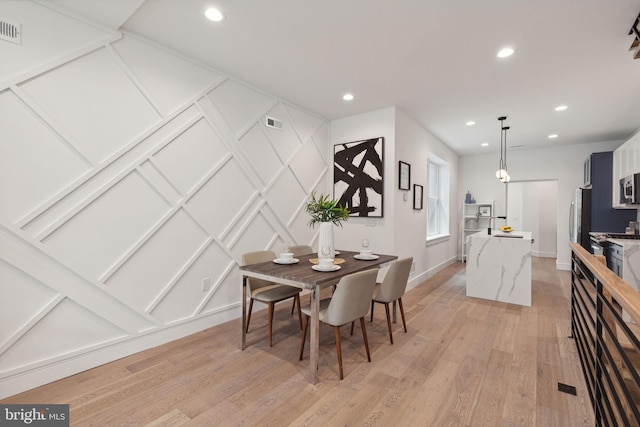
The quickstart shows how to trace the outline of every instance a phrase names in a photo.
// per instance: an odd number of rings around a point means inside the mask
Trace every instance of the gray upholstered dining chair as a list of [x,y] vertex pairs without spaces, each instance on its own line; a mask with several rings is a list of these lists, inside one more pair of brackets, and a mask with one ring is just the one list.
[[308,245],[294,245],[289,247],[289,252],[293,253],[293,257],[312,254],[314,253],[312,247]]
[[[372,269],[344,276],[338,283],[332,297],[320,301],[319,321],[323,323],[333,326],[334,330],[339,368],[340,379],[343,380],[343,370],[340,334],[340,326],[351,323],[360,318],[364,343],[367,355],[367,361],[371,361],[364,318],[369,310],[369,305],[376,282],[377,269]],[[305,318],[300,354],[300,361],[303,357],[305,341],[312,307],[308,306],[301,308]]]
[[[250,301],[247,318],[246,331],[248,334],[252,310],[254,300],[264,303],[268,305],[268,339],[269,347],[272,347],[272,326],[275,303],[286,299],[293,298],[297,302],[300,327],[302,331],[302,318],[300,308],[299,296],[301,289],[291,286],[279,284],[264,280],[255,278],[247,278]],[[276,258],[274,251],[264,250],[246,253],[242,255],[242,261],[243,265],[253,264],[275,260]]]
[[385,305],[386,316],[390,340],[390,343],[393,344],[391,320],[389,309],[389,303],[393,302],[397,300],[401,315],[405,334],[407,331],[405,316],[402,301],[402,297],[405,292],[410,272],[413,259],[412,257],[401,259],[392,263],[387,272],[382,282],[376,284],[371,302],[371,322],[373,319],[374,303],[381,303]]

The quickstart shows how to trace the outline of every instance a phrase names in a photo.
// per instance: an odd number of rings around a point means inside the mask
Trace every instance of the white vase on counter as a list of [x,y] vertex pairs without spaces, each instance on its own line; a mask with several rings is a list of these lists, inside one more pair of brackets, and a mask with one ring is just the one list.
[[333,223],[329,222],[322,222],[319,227],[318,244],[318,258],[334,258],[335,249],[334,244],[334,233],[333,235],[334,228]]

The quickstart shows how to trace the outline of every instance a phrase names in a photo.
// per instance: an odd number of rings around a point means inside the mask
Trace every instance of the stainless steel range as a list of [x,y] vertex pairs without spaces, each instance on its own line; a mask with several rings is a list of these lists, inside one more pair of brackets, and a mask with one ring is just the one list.
[[607,249],[609,239],[627,239],[640,240],[640,234],[611,233],[593,232],[590,233],[591,252],[595,255],[604,255]]

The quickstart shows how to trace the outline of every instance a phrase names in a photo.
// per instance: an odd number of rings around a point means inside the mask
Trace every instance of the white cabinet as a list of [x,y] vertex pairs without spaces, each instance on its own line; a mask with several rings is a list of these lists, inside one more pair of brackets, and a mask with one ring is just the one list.
[[616,207],[620,206],[620,188],[619,183],[621,178],[640,172],[640,132],[637,132],[626,142],[614,151],[613,160],[612,201],[612,206]]
[[491,223],[491,217],[493,214],[493,202],[478,202],[473,204],[464,203],[462,211],[461,228],[461,239],[462,261],[465,262],[468,249],[468,236],[483,230],[486,231]]

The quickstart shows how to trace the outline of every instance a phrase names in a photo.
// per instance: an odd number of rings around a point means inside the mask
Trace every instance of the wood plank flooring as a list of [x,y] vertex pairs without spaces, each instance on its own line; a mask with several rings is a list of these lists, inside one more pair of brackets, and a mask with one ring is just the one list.
[[[556,270],[554,259],[533,258],[533,306],[524,307],[465,297],[465,264],[455,263],[407,293],[403,298],[409,333],[403,333],[401,322],[394,325],[394,345],[389,344],[384,310],[376,306],[373,323],[366,322],[372,360],[368,364],[358,324],[352,337],[347,326],[342,329],[345,378],[340,382],[332,328],[322,325],[320,333],[319,384],[308,383],[309,350],[302,361],[298,361],[300,332],[289,302],[277,304],[274,322],[274,347],[267,347],[266,310],[254,313],[245,351],[240,350],[240,318],[159,347],[151,349],[3,400],[2,403],[70,403],[71,426],[358,426],[593,426],[594,420],[575,345],[570,336],[570,272]],[[559,392],[557,382],[576,386],[577,396]]]

